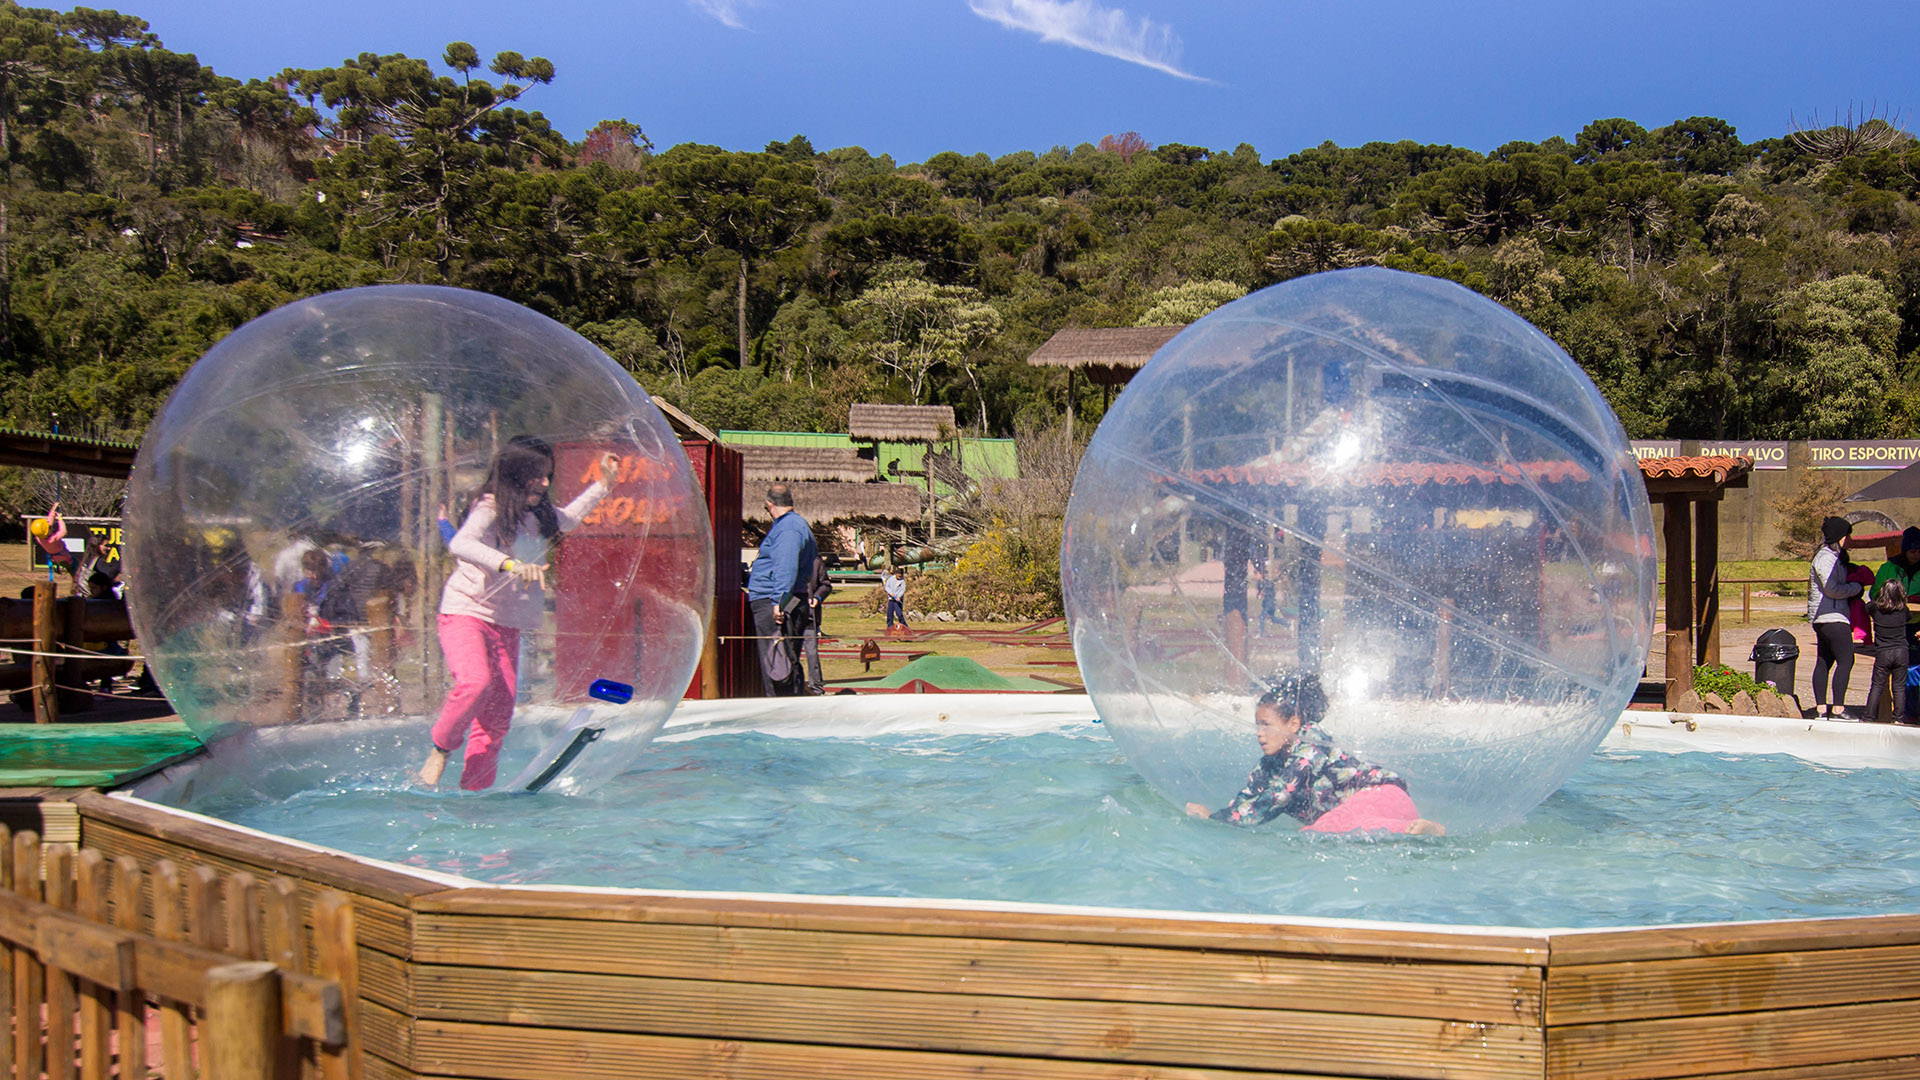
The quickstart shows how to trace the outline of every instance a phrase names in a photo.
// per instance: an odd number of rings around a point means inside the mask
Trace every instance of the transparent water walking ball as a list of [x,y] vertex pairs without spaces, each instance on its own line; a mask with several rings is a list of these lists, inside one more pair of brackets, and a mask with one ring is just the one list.
[[1251,719],[1257,694],[1282,670],[1317,672],[1332,702],[1324,727],[1336,744],[1402,775],[1422,815],[1456,832],[1511,824],[1549,795],[1588,757],[1630,699],[1649,649],[1655,569],[1649,500],[1621,425],[1581,368],[1539,331],[1498,304],[1447,281],[1377,268],[1295,278],[1218,309],[1169,341],[1120,395],[1092,438],[1073,487],[1063,548],[1067,609],[1077,657],[1100,717],[1137,770],[1174,804],[1225,805],[1260,757]]
[[633,685],[629,704],[596,707],[589,717],[604,733],[549,790],[582,791],[624,769],[686,690],[704,641],[712,591],[712,537],[704,501],[678,440],[643,388],[593,344],[553,320],[498,297],[436,286],[377,286],[327,294],[284,306],[235,330],[190,369],[142,441],[126,504],[126,580],[138,643],[170,700],[202,740],[253,753],[262,784],[280,767],[340,758],[346,741],[410,770],[422,754],[451,680],[436,631],[443,589],[456,565],[445,535],[463,523],[502,447],[537,440],[552,458],[550,504],[564,508],[588,491],[611,454],[612,483],[549,552],[543,543],[510,555],[549,563],[545,586],[525,605],[516,654],[518,689],[501,778],[576,714],[596,678]]

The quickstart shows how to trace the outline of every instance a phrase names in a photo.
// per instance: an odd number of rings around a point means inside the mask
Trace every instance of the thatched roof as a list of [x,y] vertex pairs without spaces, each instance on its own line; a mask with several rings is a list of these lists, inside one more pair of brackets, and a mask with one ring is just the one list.
[[651,398],[667,419],[676,436],[682,439],[698,439],[713,443],[720,442],[717,434],[663,398],[656,395]]
[[835,481],[859,483],[874,479],[875,473],[874,462],[860,457],[854,450],[829,447],[745,444],[728,444],[741,453],[743,460],[743,481],[750,486],[759,483],[779,481]]
[[848,432],[851,438],[858,441],[915,442],[919,443],[943,441],[954,437],[957,429],[954,411],[951,406],[921,406],[866,404],[855,404],[850,407]]
[[1059,330],[1028,358],[1029,365],[1091,370],[1089,374],[1097,377],[1101,374],[1137,370],[1186,326],[1084,329],[1071,328]]
[[[790,484],[795,500],[795,509],[811,526],[818,527],[840,523],[883,524],[891,525],[919,521],[922,515],[925,494],[917,488],[897,483],[859,483],[804,481]],[[745,522],[763,526],[771,520],[764,507],[765,484],[755,484],[742,489],[742,517]]]

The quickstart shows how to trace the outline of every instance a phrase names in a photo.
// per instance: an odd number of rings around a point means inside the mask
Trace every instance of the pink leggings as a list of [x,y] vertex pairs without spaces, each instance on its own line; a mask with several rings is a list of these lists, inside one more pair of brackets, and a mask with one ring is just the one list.
[[1383,784],[1358,790],[1310,824],[1303,827],[1302,831],[1334,833],[1374,830],[1403,833],[1419,816],[1416,806],[1406,791],[1396,785]]
[[431,734],[433,746],[449,753],[465,739],[466,751],[460,785],[465,790],[484,790],[495,782],[498,758],[510,725],[516,695],[519,630],[496,625],[470,615],[438,615],[439,640],[453,682]]

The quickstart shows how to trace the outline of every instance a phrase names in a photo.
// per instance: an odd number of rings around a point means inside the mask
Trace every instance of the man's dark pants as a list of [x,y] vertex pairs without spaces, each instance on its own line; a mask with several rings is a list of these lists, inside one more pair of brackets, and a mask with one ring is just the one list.
[[[748,601],[754,629],[756,656],[764,656],[764,650],[769,641],[777,636],[784,639],[788,630],[774,620],[775,605],[773,601],[756,599]],[[777,683],[769,677],[763,660],[760,666],[764,696],[790,696],[796,693],[794,686],[797,680],[791,679],[785,682]],[[795,663],[794,668],[797,673],[799,665]]]

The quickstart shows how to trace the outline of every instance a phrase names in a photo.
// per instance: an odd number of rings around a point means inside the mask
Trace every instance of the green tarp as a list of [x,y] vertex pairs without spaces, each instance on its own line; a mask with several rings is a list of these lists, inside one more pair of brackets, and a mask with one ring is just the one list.
[[1008,676],[995,673],[969,657],[926,656],[910,662],[884,678],[833,683],[831,689],[878,690],[897,690],[915,680],[949,691],[992,692],[1059,692],[1070,687],[1023,676]]
[[127,782],[199,752],[203,745],[178,719],[89,724],[12,724],[0,729],[0,787],[112,787]]

